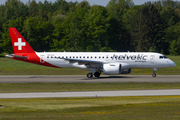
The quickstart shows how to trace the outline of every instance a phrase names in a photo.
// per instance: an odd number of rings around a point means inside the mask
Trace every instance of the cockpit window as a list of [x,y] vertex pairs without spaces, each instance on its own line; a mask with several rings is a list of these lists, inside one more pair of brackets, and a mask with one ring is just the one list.
[[159,56],[159,59],[167,59],[169,57],[163,56]]
[[165,60],[166,59],[169,57],[164,56]]
[[163,56],[160,56],[159,59],[163,59]]

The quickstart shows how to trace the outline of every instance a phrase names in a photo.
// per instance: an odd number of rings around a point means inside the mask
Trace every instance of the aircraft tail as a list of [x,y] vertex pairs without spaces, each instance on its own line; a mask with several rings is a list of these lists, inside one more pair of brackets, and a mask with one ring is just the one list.
[[14,54],[23,53],[35,53],[35,52],[27,42],[17,30],[16,28],[9,28],[10,36],[11,36],[11,40],[14,52]]

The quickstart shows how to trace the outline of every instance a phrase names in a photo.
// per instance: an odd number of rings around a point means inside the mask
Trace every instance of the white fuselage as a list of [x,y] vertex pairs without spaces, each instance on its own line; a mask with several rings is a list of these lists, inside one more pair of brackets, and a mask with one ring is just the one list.
[[[81,66],[81,64],[77,64],[77,62],[72,62],[72,63],[64,59],[66,58],[70,60],[77,60],[81,61],[85,60],[90,61],[95,61],[95,63],[91,63],[91,67],[99,67],[103,64],[115,63],[125,64],[123,65],[127,66],[123,69],[138,68],[166,68],[176,66],[176,64],[171,60],[163,55],[159,53],[155,53],[139,52],[140,53],[132,52],[39,52],[41,53],[36,53],[41,59],[42,60],[47,62],[55,66],[63,68],[80,68],[77,66]],[[96,64],[97,61],[103,63],[101,64],[97,63]]]

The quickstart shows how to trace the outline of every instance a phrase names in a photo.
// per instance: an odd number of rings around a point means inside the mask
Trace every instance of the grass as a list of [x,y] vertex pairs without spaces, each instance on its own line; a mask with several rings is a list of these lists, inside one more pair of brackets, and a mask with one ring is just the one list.
[[31,92],[54,92],[71,91],[97,91],[116,90],[140,90],[159,89],[180,89],[180,83],[1,83],[0,86],[0,93],[12,93]]
[[10,119],[14,119],[39,120],[44,120],[49,119],[53,120],[57,119],[66,120],[111,120],[120,120],[118,119],[127,120],[131,119],[136,120],[142,119],[153,120],[170,120],[168,119],[179,120],[180,118],[180,96],[150,96],[148,97],[113,97],[91,98],[53,98],[31,99],[0,99],[0,119],[6,120]]
[[[6,58],[0,58],[0,75],[85,75],[89,72],[84,70],[79,69],[69,68],[60,68],[62,69],[57,68],[53,68],[42,66],[37,65],[29,63],[18,61],[12,59]],[[180,56],[167,56],[175,62],[177,66],[172,68],[161,69],[158,71],[157,72],[158,75],[180,75]],[[153,70],[151,69],[132,69],[132,71],[131,75],[147,75],[152,74]]]

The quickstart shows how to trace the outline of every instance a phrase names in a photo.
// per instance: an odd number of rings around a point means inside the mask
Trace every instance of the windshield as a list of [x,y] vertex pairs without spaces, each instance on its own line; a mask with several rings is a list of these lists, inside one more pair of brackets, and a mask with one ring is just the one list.
[[159,56],[159,59],[167,59],[169,57],[163,56]]

